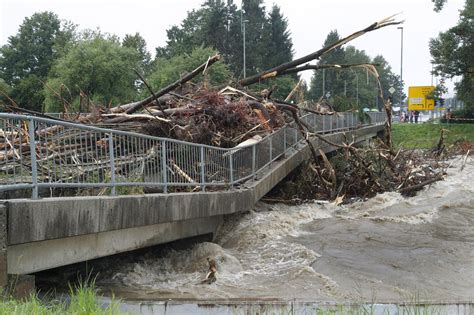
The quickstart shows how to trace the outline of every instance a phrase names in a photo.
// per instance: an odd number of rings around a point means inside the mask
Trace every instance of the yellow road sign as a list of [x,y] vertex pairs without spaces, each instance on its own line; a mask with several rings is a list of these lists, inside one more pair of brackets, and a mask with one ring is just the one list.
[[409,86],[408,105],[408,110],[433,110],[435,103],[433,95],[435,88],[434,86]]

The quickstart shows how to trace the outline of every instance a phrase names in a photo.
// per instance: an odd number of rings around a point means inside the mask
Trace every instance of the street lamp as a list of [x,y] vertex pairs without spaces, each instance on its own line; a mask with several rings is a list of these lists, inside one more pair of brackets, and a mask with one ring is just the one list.
[[403,29],[404,31],[403,27],[398,27],[396,28],[401,30],[401,54],[400,59],[401,57],[400,66],[400,74],[401,88],[399,100],[400,104],[400,108],[402,108],[402,103],[403,85]]
[[359,107],[359,80],[358,75],[356,71],[353,70],[355,69],[351,69],[352,73],[354,73],[356,77],[356,103],[358,109]]
[[244,14],[243,6],[243,2],[242,1],[241,14],[241,30],[243,34],[243,77],[246,78],[246,23],[250,22],[248,20],[244,20],[243,14]]

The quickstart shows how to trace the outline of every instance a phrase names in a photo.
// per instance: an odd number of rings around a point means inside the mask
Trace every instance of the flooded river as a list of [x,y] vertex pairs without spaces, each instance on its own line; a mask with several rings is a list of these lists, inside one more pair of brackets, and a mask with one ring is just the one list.
[[[104,291],[112,290],[120,297],[127,299],[152,300],[223,300],[264,301],[284,300],[345,302],[350,301],[359,303],[412,301],[451,302],[472,302],[474,298],[474,160],[469,158],[462,172],[460,172],[461,158],[453,161],[445,180],[432,185],[411,198],[405,198],[396,193],[385,193],[366,201],[340,206],[324,203],[314,203],[295,206],[258,204],[253,212],[231,216],[219,229],[214,242],[199,243],[184,249],[170,249],[157,255],[147,254],[118,263],[99,279],[98,284]],[[201,283],[207,272],[206,257],[212,257],[217,261],[218,273],[216,282],[210,285]]]

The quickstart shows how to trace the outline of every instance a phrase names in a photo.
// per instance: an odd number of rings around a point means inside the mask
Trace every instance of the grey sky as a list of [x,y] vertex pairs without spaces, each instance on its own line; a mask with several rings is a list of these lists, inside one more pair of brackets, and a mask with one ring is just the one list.
[[[280,6],[288,21],[294,45],[295,57],[299,57],[321,48],[325,38],[331,30],[337,29],[341,36],[345,36],[374,22],[401,11],[399,18],[404,20],[404,47],[403,78],[407,87],[411,85],[429,85],[431,81],[430,68],[430,57],[428,45],[430,38],[456,24],[460,10],[463,6],[464,0],[449,0],[444,10],[439,13],[433,12],[432,0],[265,0],[266,6],[271,7],[274,3]],[[166,40],[166,30],[172,25],[180,23],[189,10],[199,7],[204,0],[163,0],[157,1],[131,0],[0,0],[0,45],[6,44],[8,36],[14,35],[24,18],[38,11],[52,10],[63,19],[70,20],[79,25],[80,29],[99,27],[103,31],[115,34],[122,37],[126,34],[138,32],[146,39],[149,50],[153,52],[155,47],[164,45]],[[400,70],[400,30],[395,26],[382,29],[363,36],[350,43],[373,57],[379,54],[383,55],[391,65],[394,72],[398,74]],[[452,83],[448,82],[449,94],[452,94]],[[311,73],[307,73],[304,77],[308,79]],[[236,5],[240,5],[240,0],[235,0]]]

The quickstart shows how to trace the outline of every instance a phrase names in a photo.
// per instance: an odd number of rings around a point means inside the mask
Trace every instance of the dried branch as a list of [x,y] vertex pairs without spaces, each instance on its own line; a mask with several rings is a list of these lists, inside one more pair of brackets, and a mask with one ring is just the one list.
[[342,39],[311,54],[305,56],[301,58],[283,64],[250,77],[240,80],[239,83],[242,86],[247,86],[259,82],[266,80],[266,79],[275,77],[279,75],[284,71],[290,69],[319,58],[324,55],[345,44],[369,32],[391,25],[397,25],[402,23],[404,21],[396,21],[392,18],[396,15],[394,15],[380,21],[372,24],[367,27],[352,34]]

